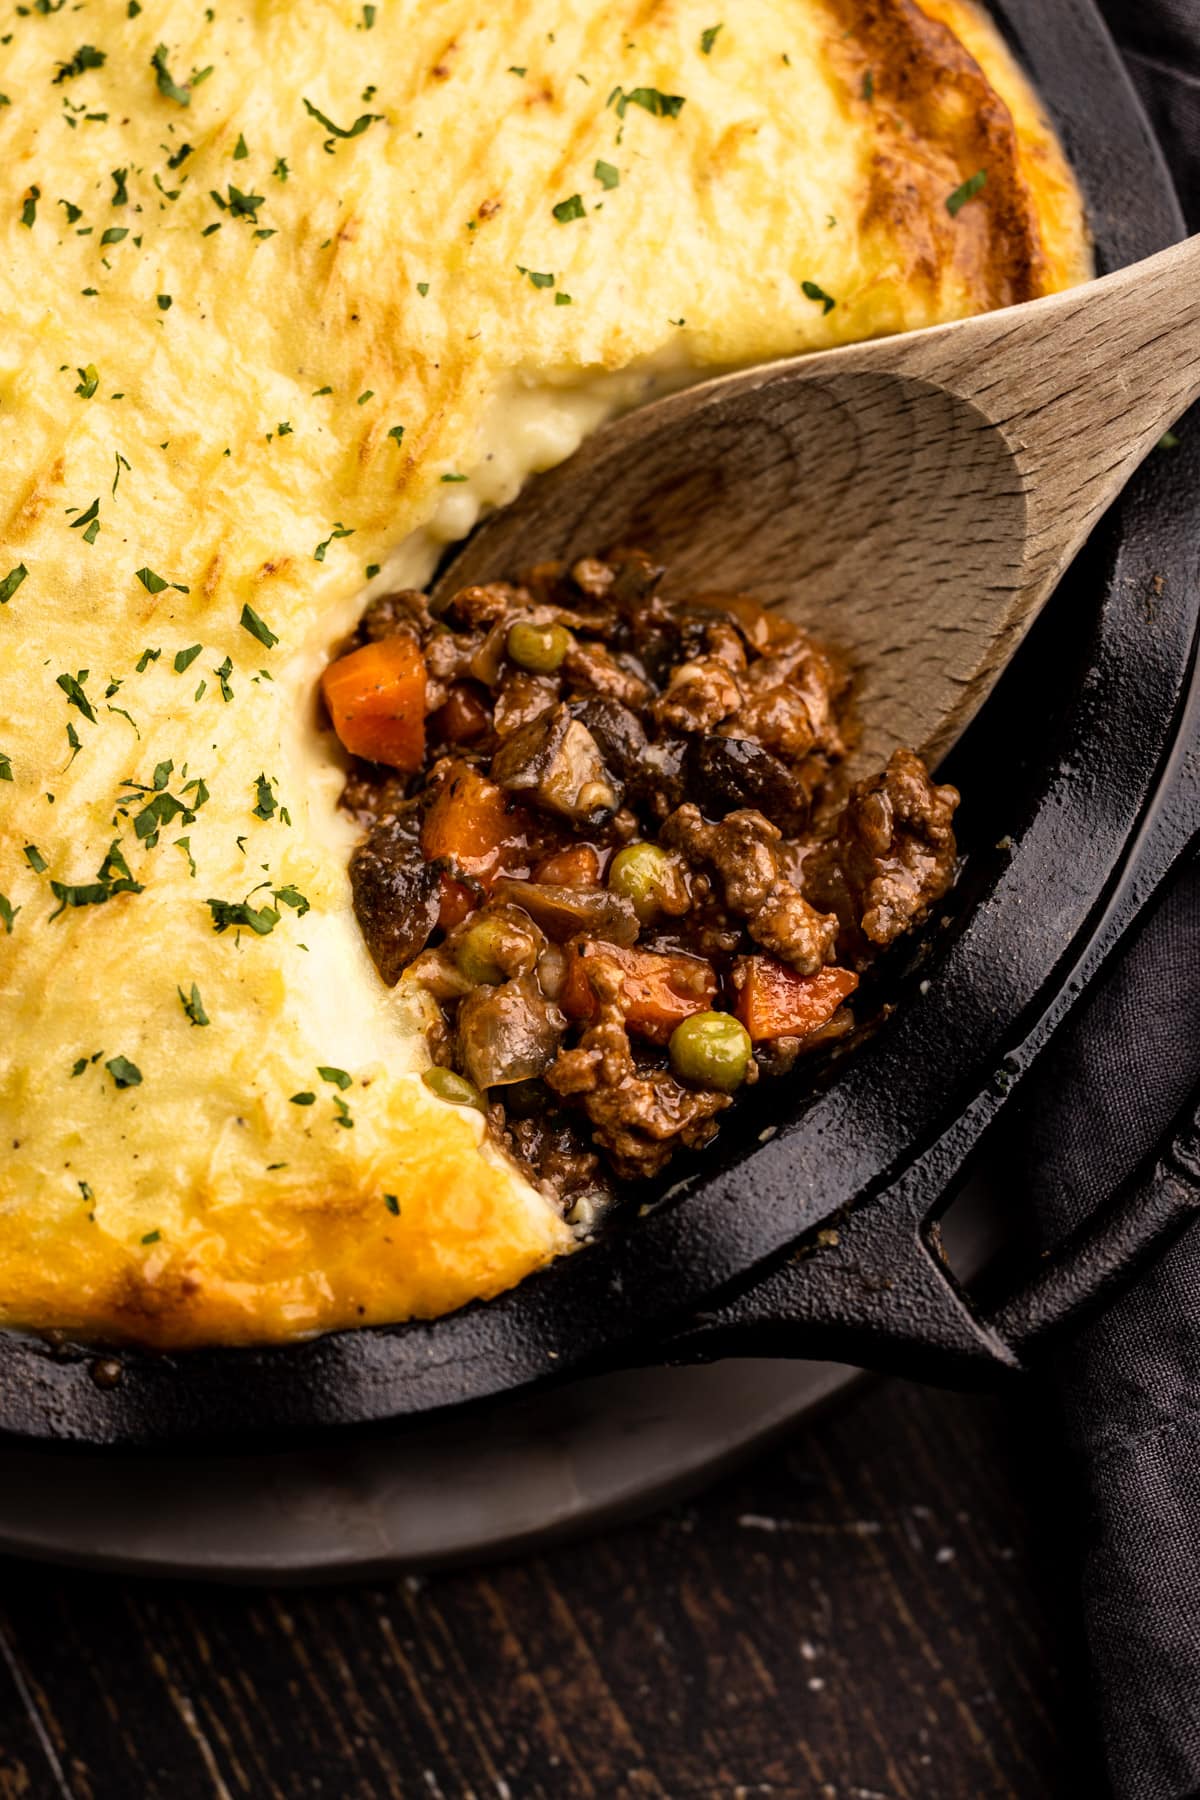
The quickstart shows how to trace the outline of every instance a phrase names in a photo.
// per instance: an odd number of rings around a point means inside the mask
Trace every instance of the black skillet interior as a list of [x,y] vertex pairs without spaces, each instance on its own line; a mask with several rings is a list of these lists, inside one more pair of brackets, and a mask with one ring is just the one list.
[[[914,954],[888,971],[884,995],[895,1011],[851,1059],[841,1058],[812,1080],[763,1084],[705,1156],[646,1194],[595,1244],[501,1297],[430,1324],[342,1333],[287,1347],[160,1355],[121,1352],[117,1380],[97,1382],[95,1350],[0,1333],[0,1432],[40,1441],[184,1445],[386,1421],[477,1400],[589,1366],[759,1347],[913,1368],[949,1380],[1014,1360],[936,1271],[919,1232],[1055,1025],[1197,821],[1190,801],[1165,834],[1142,829],[1165,806],[1161,790],[1192,670],[1198,588],[1194,493],[1200,482],[1186,446],[1178,457],[1153,459],[1089,545],[945,772],[963,787],[964,876],[944,915]],[[1162,158],[1090,0],[1005,0],[996,10],[1015,53],[1034,76],[1085,190],[1102,271],[1150,254],[1182,233]]]

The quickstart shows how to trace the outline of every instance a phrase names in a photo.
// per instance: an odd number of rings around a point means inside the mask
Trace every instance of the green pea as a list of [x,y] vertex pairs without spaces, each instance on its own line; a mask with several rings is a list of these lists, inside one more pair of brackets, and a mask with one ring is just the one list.
[[449,1069],[439,1066],[433,1066],[423,1072],[422,1078],[426,1086],[442,1100],[455,1104],[472,1107],[485,1113],[487,1104],[483,1094],[469,1080]]
[[454,961],[460,973],[474,985],[497,985],[508,979],[501,959],[506,929],[499,920],[484,915],[471,925],[457,943],[454,950]]
[[561,666],[572,641],[565,627],[557,623],[540,625],[518,620],[509,630],[506,640],[506,652],[512,662],[529,672],[545,674],[552,673]]
[[664,911],[678,913],[686,909],[686,894],[676,858],[653,842],[640,841],[627,844],[615,854],[609,866],[607,884],[610,891],[629,900],[642,924],[650,923]]
[[728,1013],[707,1011],[693,1014],[677,1026],[671,1035],[668,1048],[673,1070],[684,1081],[730,1093],[744,1082],[751,1060],[751,1041],[744,1027]]

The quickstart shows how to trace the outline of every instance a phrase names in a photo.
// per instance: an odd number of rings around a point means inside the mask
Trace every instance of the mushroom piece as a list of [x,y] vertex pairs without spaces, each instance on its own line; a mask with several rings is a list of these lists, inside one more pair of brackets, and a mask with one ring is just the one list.
[[456,1027],[457,1057],[462,1071],[481,1089],[515,1084],[541,1075],[556,1055],[567,1024],[559,1007],[543,995],[534,977],[524,976],[496,986],[478,987],[460,1003]]
[[349,868],[354,910],[371,955],[385,984],[393,986],[406,966],[423,950],[438,920],[441,881],[437,872],[422,856],[408,821],[385,817],[352,853]]
[[508,737],[492,761],[492,778],[511,792],[526,793],[544,810],[553,812],[575,823],[598,824],[613,813],[620,804],[621,790],[607,769],[598,745],[586,727],[573,717],[565,704],[560,703],[546,710]]
[[557,884],[503,878],[497,883],[496,891],[504,900],[522,908],[551,939],[562,943],[581,932],[621,945],[632,945],[638,937],[639,921],[630,900],[602,888],[579,888]]

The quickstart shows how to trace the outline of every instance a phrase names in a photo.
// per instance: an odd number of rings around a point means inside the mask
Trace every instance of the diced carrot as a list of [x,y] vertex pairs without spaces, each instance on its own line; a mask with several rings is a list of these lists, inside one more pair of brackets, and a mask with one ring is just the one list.
[[349,753],[411,773],[420,769],[424,757],[426,669],[419,646],[412,636],[400,635],[367,644],[330,664],[322,675],[321,686],[337,736]]
[[600,858],[595,848],[589,844],[583,843],[565,848],[545,858],[537,864],[533,872],[533,879],[538,882],[570,887],[584,888],[598,886],[600,877]]
[[756,1044],[786,1036],[805,1036],[827,1023],[858,985],[858,978],[852,971],[836,967],[826,967],[812,975],[802,976],[769,956],[754,955],[737,959],[732,976],[737,993],[736,1015]]
[[681,953],[659,953],[627,948],[592,940],[583,940],[567,945],[568,963],[566,980],[561,996],[562,1009],[572,1018],[585,1020],[594,1016],[600,1004],[589,976],[602,969],[605,975],[616,974],[620,981],[618,1003],[630,1030],[657,1043],[665,1043],[677,1024],[694,1013],[708,1009],[716,993],[716,975],[704,959]]
[[491,715],[484,701],[471,685],[457,682],[450,689],[443,705],[431,716],[430,724],[434,738],[453,744],[473,742],[484,735],[491,725]]
[[[512,805],[504,790],[481,774],[471,763],[458,762],[435,798],[422,826],[421,849],[427,860],[447,862],[449,869],[443,876],[443,910],[439,921],[444,927],[460,922],[478,901],[469,884],[476,883],[487,893],[501,874],[513,871],[524,872],[527,859],[527,818],[520,808]],[[455,873],[470,878],[466,883],[454,879]]]

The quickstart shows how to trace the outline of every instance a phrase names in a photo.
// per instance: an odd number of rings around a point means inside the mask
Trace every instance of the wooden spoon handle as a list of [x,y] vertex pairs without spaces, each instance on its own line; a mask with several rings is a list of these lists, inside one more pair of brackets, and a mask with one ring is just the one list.
[[902,359],[904,370],[963,397],[1000,429],[1010,447],[1029,509],[1026,580],[1053,579],[1076,552],[1098,519],[1166,429],[1200,394],[1200,235],[1106,277],[1058,295],[913,338]]

